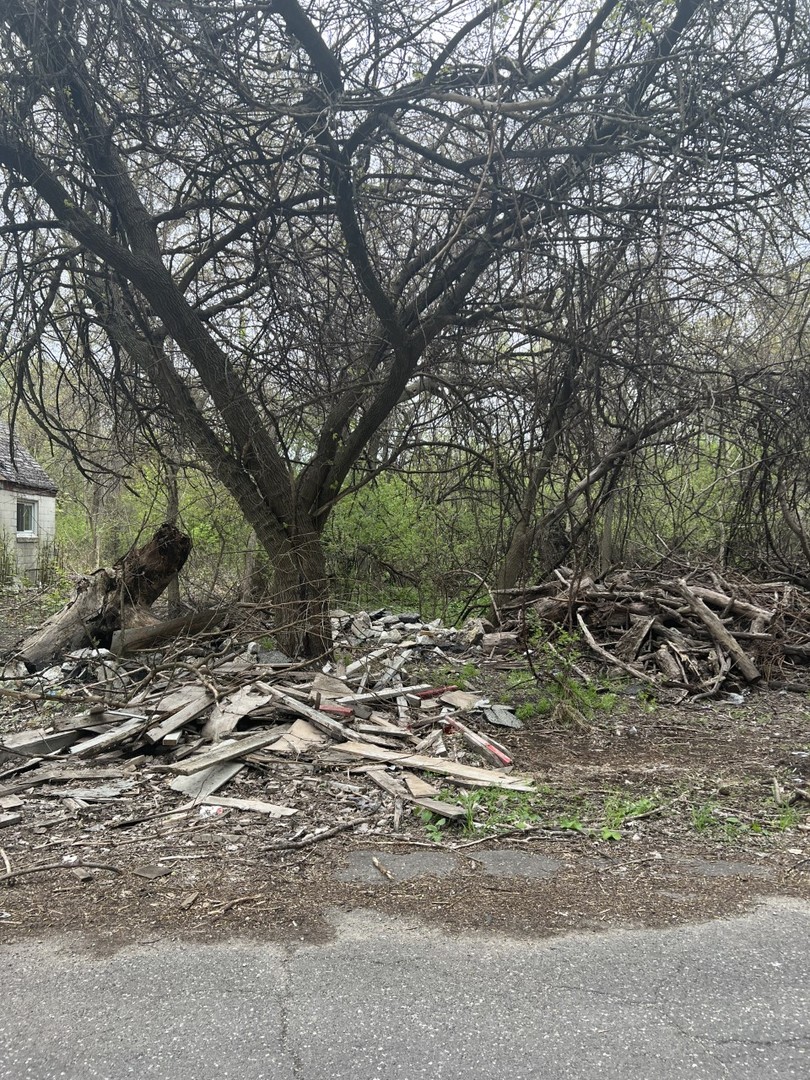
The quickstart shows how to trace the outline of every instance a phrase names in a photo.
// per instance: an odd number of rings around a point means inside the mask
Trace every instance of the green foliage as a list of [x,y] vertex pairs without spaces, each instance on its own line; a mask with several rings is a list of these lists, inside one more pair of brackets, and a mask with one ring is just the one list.
[[448,666],[438,670],[439,680],[443,679],[450,683],[454,683],[461,690],[472,689],[472,683],[481,677],[481,670],[474,662],[466,661],[458,669]]
[[423,476],[384,475],[338,503],[327,524],[324,541],[338,599],[346,606],[416,608],[426,618],[439,616],[451,624],[463,615],[463,593],[469,583],[460,567],[486,576],[490,566],[501,512],[494,491],[485,489],[474,497],[461,492],[441,493],[427,463]]
[[525,828],[543,821],[548,813],[544,791],[534,793],[505,791],[498,788],[481,788],[451,798],[467,810],[466,827],[469,832],[498,831],[504,829]]
[[562,630],[552,639],[537,632],[531,634],[529,643],[534,652],[533,673],[515,672],[508,677],[505,691],[500,696],[501,701],[515,706],[516,717],[524,722],[553,714],[561,722],[588,721],[601,711],[611,711],[615,706],[617,699],[614,683],[605,678],[584,684],[573,669],[578,659],[580,644],[578,635]]
[[570,815],[564,815],[559,818],[557,823],[559,828],[563,830],[584,833],[587,831],[585,826],[578,816]]
[[432,842],[437,844],[442,843],[444,838],[443,831],[448,821],[439,815],[433,813],[427,809],[423,808],[418,811],[417,816],[423,824],[425,828],[425,833]]
[[715,805],[712,803],[705,803],[693,808],[692,806],[690,815],[693,829],[697,832],[701,833],[710,829],[717,822],[714,817]]
[[620,791],[607,796],[604,807],[604,819],[608,828],[618,829],[628,821],[641,815],[648,813],[656,807],[656,800],[648,796],[637,798],[630,798]]

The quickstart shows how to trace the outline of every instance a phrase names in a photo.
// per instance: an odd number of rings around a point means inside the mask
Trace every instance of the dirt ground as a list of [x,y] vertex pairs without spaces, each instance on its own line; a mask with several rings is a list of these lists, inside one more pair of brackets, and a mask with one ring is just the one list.
[[[180,801],[148,762],[119,762],[133,786],[117,796],[76,808],[65,790],[46,784],[20,793],[24,820],[0,831],[0,872],[20,874],[0,884],[0,940],[13,941],[67,931],[80,946],[103,951],[164,936],[209,940],[239,934],[269,940],[321,940],[330,934],[329,914],[336,909],[370,908],[445,928],[535,936],[615,926],[660,926],[741,911],[765,896],[810,897],[810,703],[800,694],[751,692],[741,704],[706,703],[665,706],[620,695],[613,708],[596,713],[584,728],[537,716],[522,731],[503,734],[521,772],[535,776],[539,794],[530,796],[478,791],[462,796],[469,818],[453,825],[419,818],[408,807],[396,832],[384,792],[363,793],[348,767],[316,769],[292,762],[265,775],[252,771],[229,786],[226,795],[270,799],[299,807],[306,829],[232,809],[211,817],[206,807],[170,814]],[[536,863],[554,871],[535,876],[486,869],[480,853],[498,849],[544,857]],[[396,874],[385,864],[409,853],[442,853],[448,871]],[[20,705],[6,711],[1,727],[8,731],[29,723],[33,706]],[[352,878],[346,867],[367,866],[368,872]],[[10,790],[13,778],[0,779],[0,795]]]

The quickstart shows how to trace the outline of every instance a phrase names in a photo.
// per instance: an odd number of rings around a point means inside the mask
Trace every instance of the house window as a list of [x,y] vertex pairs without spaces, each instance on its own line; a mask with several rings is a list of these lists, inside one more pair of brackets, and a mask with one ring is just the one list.
[[16,507],[17,519],[17,535],[24,535],[32,536],[36,535],[37,516],[36,512],[37,506],[36,502],[19,500]]

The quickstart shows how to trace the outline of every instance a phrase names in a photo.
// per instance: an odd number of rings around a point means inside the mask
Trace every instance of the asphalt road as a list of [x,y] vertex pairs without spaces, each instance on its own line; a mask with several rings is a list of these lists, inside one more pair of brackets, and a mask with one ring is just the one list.
[[159,941],[131,946],[104,959],[80,952],[67,940],[0,947],[0,1080],[121,1080],[127,1076],[171,1080],[450,1080],[518,1078],[657,1080],[775,1080],[810,1077],[810,905],[780,902],[764,906],[751,916],[662,931],[613,931],[529,941],[482,935],[452,935],[362,912],[337,919],[334,939],[323,944],[278,946],[241,941],[212,945]]

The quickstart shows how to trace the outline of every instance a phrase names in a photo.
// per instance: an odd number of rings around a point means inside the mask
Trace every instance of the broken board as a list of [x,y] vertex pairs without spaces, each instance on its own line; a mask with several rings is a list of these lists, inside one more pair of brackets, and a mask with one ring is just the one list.
[[465,784],[476,786],[498,787],[507,790],[531,792],[535,790],[532,778],[513,775],[497,769],[490,770],[467,765],[430,756],[404,752],[387,751],[371,745],[351,741],[338,744],[332,749],[351,757],[397,765],[405,768],[418,769],[442,775]]

